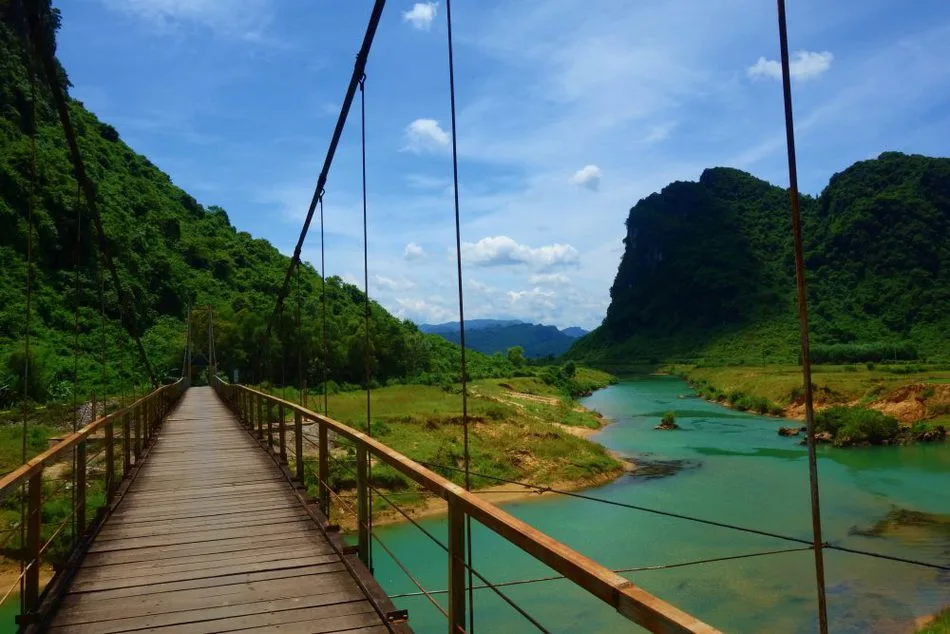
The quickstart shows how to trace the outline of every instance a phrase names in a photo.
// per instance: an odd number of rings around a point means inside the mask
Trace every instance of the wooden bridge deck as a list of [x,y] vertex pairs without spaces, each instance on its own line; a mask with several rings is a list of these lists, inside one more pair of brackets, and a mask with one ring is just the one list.
[[389,631],[379,613],[301,504],[281,472],[209,388],[191,388],[165,423],[140,473],[91,546],[52,623],[51,631],[101,634],[130,631],[167,633],[240,632],[324,633],[341,632],[381,633]]

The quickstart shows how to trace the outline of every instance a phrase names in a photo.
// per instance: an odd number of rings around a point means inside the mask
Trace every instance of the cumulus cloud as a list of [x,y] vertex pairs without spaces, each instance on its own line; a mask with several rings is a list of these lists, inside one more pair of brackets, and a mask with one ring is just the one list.
[[551,273],[547,274],[537,274],[529,276],[529,283],[542,285],[549,284],[567,284],[570,280],[566,275],[559,273]]
[[507,235],[485,237],[475,243],[462,243],[462,255],[465,260],[478,266],[502,266],[526,264],[540,268],[548,268],[556,266],[575,265],[580,261],[578,251],[571,245],[557,243],[536,248],[520,244]]
[[673,122],[653,126],[644,140],[648,143],[655,143],[664,140],[669,137],[672,131],[677,127],[677,123]]
[[415,287],[415,283],[409,280],[403,279],[396,279],[378,275],[374,275],[374,279],[376,287],[384,290],[397,291],[409,290]]
[[217,34],[237,37],[250,41],[260,42],[265,39],[262,30],[271,20],[271,7],[268,0],[240,0],[224,3],[213,0],[103,0],[104,4],[111,9],[120,11],[147,21],[157,28],[164,30],[171,30],[180,25],[197,24],[210,29]]
[[434,19],[437,13],[438,2],[429,2],[425,3],[415,3],[411,9],[402,13],[402,21],[411,23],[414,28],[421,30],[429,30]]
[[570,183],[585,187],[593,191],[597,191],[599,187],[602,176],[602,171],[598,166],[590,164],[585,166],[579,170],[570,178]]
[[426,151],[435,151],[444,148],[449,144],[450,138],[449,134],[441,128],[438,122],[433,119],[421,118],[413,121],[407,126],[405,132],[407,143],[405,150],[418,153]]
[[414,242],[410,242],[405,247],[403,255],[404,259],[411,261],[422,259],[426,256],[424,249],[419,245]]
[[[827,51],[819,52],[797,51],[789,61],[789,71],[792,78],[803,81],[818,77],[829,69],[834,57],[832,53]],[[769,60],[761,56],[758,61],[747,69],[748,76],[754,78],[764,77],[777,79],[781,79],[782,75],[781,63],[776,60]]]
[[457,319],[457,313],[444,307],[439,298],[396,298],[397,307],[396,315],[401,318],[409,318],[418,323],[438,323]]

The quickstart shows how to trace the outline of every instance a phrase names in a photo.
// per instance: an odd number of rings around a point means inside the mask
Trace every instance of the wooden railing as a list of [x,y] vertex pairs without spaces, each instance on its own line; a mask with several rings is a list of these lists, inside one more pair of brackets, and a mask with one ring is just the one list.
[[[545,534],[360,431],[294,403],[246,386],[230,384],[216,378],[211,383],[219,395],[238,415],[244,425],[281,464],[288,465],[288,452],[297,457],[291,476],[301,484],[305,483],[303,437],[303,421],[311,421],[318,426],[317,467],[318,504],[324,516],[329,517],[331,501],[329,439],[330,432],[351,442],[356,449],[357,523],[357,541],[359,558],[367,565],[371,534],[368,470],[370,456],[392,467],[422,487],[446,501],[448,505],[448,615],[450,633],[465,631],[466,605],[465,523],[467,518],[477,521],[610,606],[627,618],[653,632],[672,633],[713,633],[717,630],[638,587],[630,581]],[[292,412],[294,447],[287,447],[287,417]],[[276,419],[268,414],[273,408],[277,410]]]
[[[14,471],[0,478],[0,503],[19,495],[26,499],[22,524],[8,528],[4,536],[4,544],[12,542],[12,537],[20,537],[18,548],[4,548],[4,554],[20,561],[22,571],[16,582],[3,596],[7,598],[21,585],[20,611],[17,621],[23,630],[39,623],[50,611],[50,600],[67,585],[80,560],[108,513],[124,492],[145,456],[163,419],[188,387],[186,378],[175,383],[162,386],[127,406],[102,416],[67,436]],[[102,495],[101,503],[90,521],[87,494],[93,469],[101,463],[104,468],[95,471],[102,477]],[[70,505],[68,516],[47,527],[48,537],[44,540],[44,503],[65,503],[67,493]],[[41,593],[41,566],[51,564],[55,573]],[[90,457],[90,449],[94,445],[97,453]]]

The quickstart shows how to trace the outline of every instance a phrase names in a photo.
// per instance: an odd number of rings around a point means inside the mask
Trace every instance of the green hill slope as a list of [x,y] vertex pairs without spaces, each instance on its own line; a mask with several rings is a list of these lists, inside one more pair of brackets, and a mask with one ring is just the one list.
[[[561,355],[569,349],[579,335],[571,335],[561,330],[554,326],[516,322],[498,321],[500,322],[480,324],[470,328],[466,321],[466,347],[485,354],[504,353],[511,347],[518,346],[523,348],[525,357],[538,358]],[[446,324],[432,325],[421,324],[420,329],[426,332],[437,334],[457,345],[460,341],[457,321]],[[494,320],[476,320],[475,321],[491,322]],[[576,327],[572,331],[580,331]]]
[[[283,323],[275,330],[289,346],[282,345],[276,334],[266,343],[264,331],[289,260],[267,242],[235,229],[223,208],[202,206],[155,166],[123,143],[115,129],[99,120],[75,100],[68,105],[86,167],[96,187],[98,204],[123,283],[133,296],[149,357],[159,375],[178,374],[184,342],[187,306],[214,304],[216,337],[222,371],[238,369],[243,380],[297,381],[298,349],[311,386],[320,381],[326,367],[334,381],[358,383],[364,379],[363,292],[335,277],[327,280],[330,349],[325,356],[322,351],[321,278],[311,266],[302,266],[300,280],[303,322],[301,332],[293,335],[296,289],[288,300]],[[146,376],[119,321],[117,296],[107,274],[102,282],[94,232],[77,189],[63,131],[43,79],[37,81],[36,188],[32,231],[34,258],[32,337],[41,383],[34,398],[66,398],[72,389],[76,324],[73,307],[78,303],[79,391],[87,395],[93,388],[113,393]],[[0,266],[4,273],[0,280],[0,404],[11,401],[19,391],[17,359],[23,349],[31,150],[31,93],[22,29],[9,1],[0,2]],[[374,379],[380,382],[408,377],[434,382],[457,375],[459,349],[392,316],[374,302],[372,306],[371,353]],[[469,360],[469,371],[477,377],[507,372],[506,362],[477,356]],[[196,325],[196,344],[203,349],[205,327]],[[105,308],[105,321],[100,323],[99,308]]]
[[[777,362],[797,359],[793,255],[787,191],[735,169],[715,168],[704,171],[699,182],[676,182],[637,203],[626,221],[625,252],[611,291],[611,302],[602,326],[576,343],[569,355],[607,364],[703,358],[720,362]],[[834,176],[819,197],[803,196],[802,206],[812,330],[817,357],[842,358],[888,356],[950,359],[950,225],[950,159],[886,153],[876,159],[860,162]]]

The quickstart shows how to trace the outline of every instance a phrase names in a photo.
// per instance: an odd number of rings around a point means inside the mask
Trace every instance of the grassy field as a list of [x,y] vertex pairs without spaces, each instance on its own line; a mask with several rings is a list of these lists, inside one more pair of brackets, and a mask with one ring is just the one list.
[[[596,429],[605,424],[599,414],[579,408],[573,400],[534,376],[512,379],[483,379],[469,384],[469,435],[472,473],[528,482],[539,485],[555,485],[574,488],[603,481],[622,473],[622,465],[601,446],[584,438],[583,431]],[[460,389],[418,385],[395,385],[374,390],[371,394],[372,434],[382,442],[415,460],[437,466],[432,469],[460,485],[465,477],[456,470],[464,466],[464,446]],[[388,466],[380,464],[373,467],[373,482],[401,506],[415,506],[424,502],[424,498],[407,479]],[[366,394],[362,390],[329,395],[328,411],[332,418],[362,430],[366,429]],[[336,466],[331,469],[331,481],[344,493],[355,486],[352,470],[353,451],[344,447],[335,453]],[[592,387],[608,385],[614,379],[608,374],[592,370],[578,369],[578,378],[588,381]],[[299,402],[298,390],[274,388],[268,391]],[[308,406],[315,411],[322,411],[322,394],[308,394]],[[472,485],[475,489],[497,486],[499,482],[473,476]],[[377,497],[373,508],[378,512],[387,509],[385,501]]]
[[[837,405],[872,408],[892,416],[905,425],[918,424],[926,426],[950,425],[950,369],[945,365],[895,364],[862,364],[858,365],[817,365],[812,368],[815,400],[819,408]],[[708,367],[688,365],[671,365],[666,370],[685,378],[706,398],[725,402],[738,408],[791,417],[802,417],[802,375],[798,365],[737,366]]]
[[937,614],[935,620],[929,623],[918,631],[918,634],[950,634],[950,607]]

